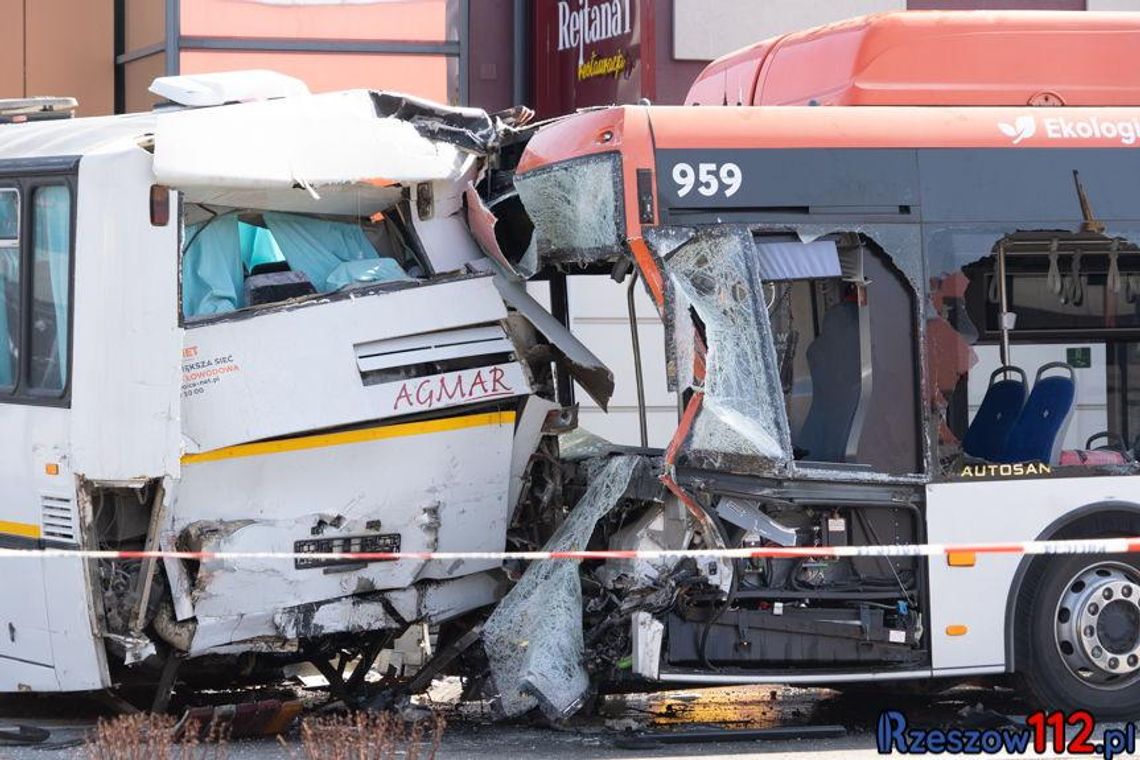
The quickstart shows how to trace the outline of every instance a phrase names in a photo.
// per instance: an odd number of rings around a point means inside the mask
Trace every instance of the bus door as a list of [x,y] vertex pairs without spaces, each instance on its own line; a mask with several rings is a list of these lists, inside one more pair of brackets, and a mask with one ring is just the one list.
[[[0,517],[0,545],[13,548],[33,548],[55,544],[70,545],[76,538],[74,491],[67,464],[70,301],[72,233],[72,188],[66,177],[0,178],[0,431],[0,478],[4,507]],[[0,587],[0,690],[56,686],[50,619],[45,584],[50,560],[16,559],[4,568],[9,580]]]

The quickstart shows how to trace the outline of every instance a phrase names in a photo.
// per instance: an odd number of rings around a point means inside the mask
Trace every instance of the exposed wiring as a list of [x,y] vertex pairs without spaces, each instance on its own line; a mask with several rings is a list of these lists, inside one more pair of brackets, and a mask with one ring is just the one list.
[[[853,510],[857,520],[876,545],[882,545],[875,530],[862,512],[858,510]],[[900,577],[898,572],[893,563],[890,559],[880,558],[881,561],[885,562],[898,583],[899,587],[909,604],[913,606],[914,602],[906,586]]]
[[[704,667],[713,670],[720,670],[709,662],[707,655],[707,644],[712,627],[735,602],[739,589],[740,579],[743,572],[743,564],[740,559],[732,559],[733,573],[727,596],[724,603],[704,625],[699,645],[701,661]],[[725,525],[718,515],[706,511],[706,513],[717,529],[722,538],[726,537]]]

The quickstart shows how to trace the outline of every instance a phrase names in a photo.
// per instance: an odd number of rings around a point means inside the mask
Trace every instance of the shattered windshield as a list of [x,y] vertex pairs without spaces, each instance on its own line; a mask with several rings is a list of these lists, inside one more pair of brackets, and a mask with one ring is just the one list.
[[681,422],[682,455],[692,465],[744,472],[789,472],[789,465],[803,476],[873,478],[881,475],[910,476],[924,471],[917,376],[919,298],[916,291],[922,269],[920,233],[916,225],[795,225],[766,224],[657,229],[648,237],[670,280],[664,316],[669,337],[670,378],[683,393],[688,387],[699,393],[695,402],[690,397],[691,425]]
[[753,456],[775,460],[789,459],[791,447],[786,413],[780,401],[779,385],[770,324],[758,298],[761,282],[754,272],[755,258],[752,237],[746,228],[719,228],[702,231],[670,254],[666,267],[679,291],[692,306],[700,322],[708,350],[703,402],[706,413],[697,417],[689,444],[692,451]]

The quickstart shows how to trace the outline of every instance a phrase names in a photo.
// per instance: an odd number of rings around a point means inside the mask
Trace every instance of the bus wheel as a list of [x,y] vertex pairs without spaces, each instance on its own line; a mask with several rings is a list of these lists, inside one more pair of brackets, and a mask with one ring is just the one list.
[[1042,707],[1069,710],[1086,709],[1099,719],[1134,718],[1140,714],[1140,563],[1131,557],[1111,560],[1086,556],[1050,556],[1025,578],[1019,618],[1019,638],[1023,644],[1020,674]]

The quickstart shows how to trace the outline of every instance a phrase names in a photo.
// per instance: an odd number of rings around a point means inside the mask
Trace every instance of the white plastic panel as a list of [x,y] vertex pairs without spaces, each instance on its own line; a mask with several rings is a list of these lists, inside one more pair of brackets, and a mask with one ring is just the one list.
[[377,117],[371,94],[365,89],[226,106],[222,108],[160,113],[155,133],[154,167],[158,181],[174,188],[199,187],[288,190],[298,184],[320,187],[374,179],[389,182],[453,180],[462,175],[473,160],[453,146],[423,138],[409,121]]
[[[71,449],[73,470],[91,479],[117,480],[178,474],[179,437],[178,426],[179,360],[183,335],[178,325],[178,225],[173,221],[161,228],[149,224],[150,185],[155,181],[150,169],[150,154],[138,148],[125,152],[85,156],[80,166],[76,228]],[[108,430],[121,431],[109,439]]]
[[245,442],[356,423],[408,412],[395,409],[379,387],[363,384],[355,347],[410,335],[497,322],[507,313],[491,279],[484,277],[330,301],[322,301],[288,309],[268,310],[231,320],[194,326],[187,330],[183,364],[182,416],[187,452],[206,451]]
[[429,333],[360,344],[355,347],[358,366],[361,372],[365,372],[410,365],[425,362],[492,354],[513,353],[514,347],[500,326],[485,326]]
[[[292,551],[295,541],[311,539],[317,523],[324,521],[323,536],[399,533],[404,551],[502,551],[509,517],[507,504],[515,414],[495,413],[397,427],[399,435],[333,446],[316,443],[309,448],[185,464],[176,513],[167,529],[176,534],[192,523],[209,520],[219,528],[206,548],[239,551]],[[457,577],[498,566],[494,561],[427,563],[416,560],[371,563],[357,570],[327,573],[320,568],[296,569],[290,559],[203,562],[194,608],[198,620],[219,619],[213,637],[261,635],[280,608],[333,599],[368,590],[402,588],[416,579]]]
[[[928,540],[932,543],[972,543],[1034,540],[1056,519],[1087,504],[1110,501],[1140,503],[1140,478],[1123,476],[1052,479],[1030,479],[933,484],[927,487]],[[931,558],[929,579],[931,594],[930,627],[933,669],[1005,666],[1005,627],[1008,595],[1021,556],[1010,554],[977,554],[975,567],[949,567],[944,557]],[[963,636],[948,636],[945,632],[948,625],[966,625],[969,631]]]

